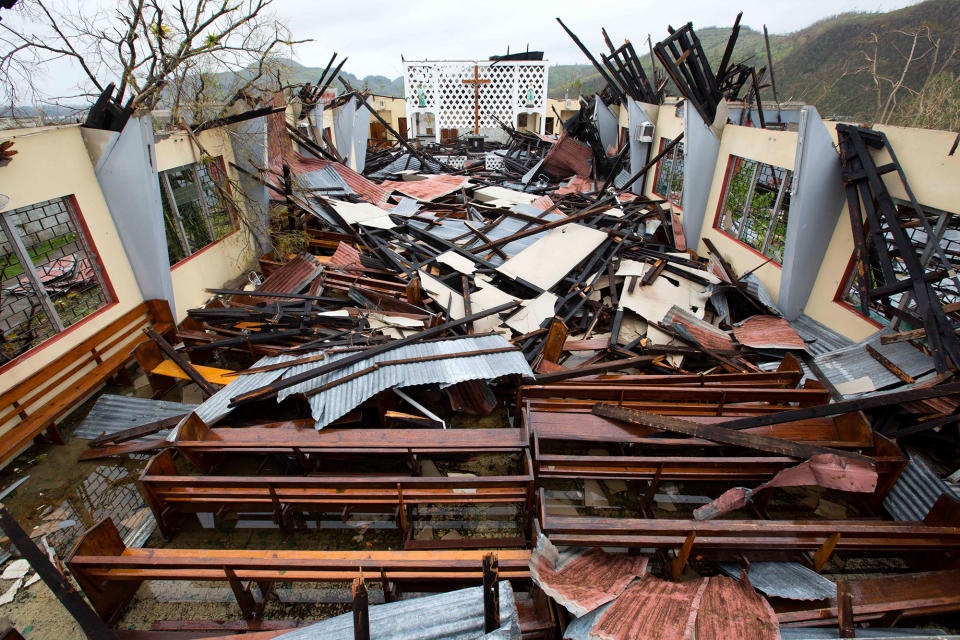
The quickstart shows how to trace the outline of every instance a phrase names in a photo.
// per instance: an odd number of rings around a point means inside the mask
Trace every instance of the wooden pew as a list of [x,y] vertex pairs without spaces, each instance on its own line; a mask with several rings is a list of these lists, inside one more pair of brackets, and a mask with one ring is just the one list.
[[[413,540],[413,509],[420,505],[458,504],[518,504],[524,516],[520,531],[528,531],[533,503],[533,482],[532,463],[528,450],[523,450],[521,457],[525,472],[520,475],[480,477],[421,477],[406,475],[367,475],[243,476],[183,475],[178,471],[171,450],[166,450],[154,456],[145,467],[139,479],[140,489],[165,535],[169,537],[178,529],[179,521],[184,514],[206,512],[272,513],[276,523],[287,532],[294,529],[296,513],[342,513],[344,509],[355,508],[365,513],[378,510],[393,511],[406,548],[427,548],[444,545],[431,541]],[[526,542],[524,535],[512,538],[478,539],[474,542],[487,546],[523,546]],[[474,541],[458,540],[461,547]]]
[[[537,478],[572,479],[668,480],[745,481],[766,480],[784,468],[796,465],[799,461],[793,458],[724,446],[700,439],[679,437],[656,437],[655,432],[622,422],[606,420],[593,421],[579,412],[575,421],[554,421],[558,415],[534,413],[528,420],[531,426]],[[879,434],[873,434],[873,446],[865,447],[860,433],[869,433],[869,426],[861,414],[840,420],[851,422],[863,420],[862,429],[851,429],[848,424],[839,429],[836,422],[828,418],[808,421],[810,429],[802,432],[797,424],[792,426],[792,439],[812,441],[856,449],[875,460],[879,476],[878,493],[881,498],[896,480],[906,463],[906,457],[895,443]],[[628,449],[624,455],[594,455],[582,452],[588,445]],[[687,416],[692,422],[715,423],[717,417]],[[857,436],[854,441],[838,440],[843,433]],[[565,453],[545,453],[560,447]]]
[[146,300],[89,337],[79,342],[68,351],[45,366],[39,368],[28,378],[0,392],[0,425],[13,425],[4,432],[0,446],[0,463],[7,461],[39,434],[46,430],[50,438],[56,442],[63,442],[55,425],[130,361],[135,347],[148,339],[143,333],[143,328],[149,326],[162,335],[169,335],[176,329],[169,306],[165,300]]
[[[256,581],[263,594],[270,593],[273,582],[345,582],[356,578],[360,573],[388,584],[399,583],[424,588],[439,584],[449,589],[459,584],[480,584],[482,577],[482,558],[491,550],[371,551],[259,550],[241,549],[146,549],[126,547],[111,519],[105,519],[82,535],[67,557],[67,565],[96,610],[105,620],[115,617],[145,580],[225,581],[230,583],[245,618],[252,618],[262,611],[263,601],[257,602],[244,581]],[[529,579],[529,550],[497,550],[500,579],[525,581]]]
[[289,424],[269,427],[209,428],[196,414],[191,414],[179,427],[174,446],[201,470],[208,474],[219,456],[224,453],[275,454],[292,455],[302,459],[309,455],[392,455],[522,453],[529,445],[529,437],[525,429],[517,428],[469,429],[404,428],[390,429],[368,428],[325,428],[319,431],[311,427],[302,428]]
[[892,552],[934,552],[941,561],[948,562],[960,552],[960,501],[943,494],[923,522],[911,522],[864,519],[828,520],[754,520],[732,519],[696,520],[692,519],[616,518],[577,516],[555,516],[548,513],[544,491],[540,488],[540,519],[536,526],[557,546],[585,546],[676,549],[677,553],[671,568],[676,579],[691,554],[723,560],[736,560],[740,554],[753,559],[776,558],[786,552],[814,552],[814,564],[818,572],[835,550],[888,554]]

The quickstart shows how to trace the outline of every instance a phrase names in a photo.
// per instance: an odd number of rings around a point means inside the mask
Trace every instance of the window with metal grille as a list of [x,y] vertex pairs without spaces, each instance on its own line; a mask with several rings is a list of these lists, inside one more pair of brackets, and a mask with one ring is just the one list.
[[715,225],[718,230],[779,263],[783,257],[790,199],[790,192],[793,172],[783,168],[753,160],[731,155],[729,161],[726,181],[720,208]]
[[[684,173],[684,143],[680,142],[666,155],[658,160],[653,190],[655,194],[666,199],[674,205],[680,208],[682,201],[682,197]],[[661,151],[672,143],[672,139],[662,137],[660,147]]]
[[223,195],[226,189],[221,158],[183,166],[159,172],[159,178],[162,195],[165,231],[168,251],[169,263],[173,265],[219,240],[238,228],[237,218],[229,208]]
[[113,301],[97,255],[85,235],[73,198],[68,196],[0,213],[0,337],[0,364],[9,361],[102,308]]

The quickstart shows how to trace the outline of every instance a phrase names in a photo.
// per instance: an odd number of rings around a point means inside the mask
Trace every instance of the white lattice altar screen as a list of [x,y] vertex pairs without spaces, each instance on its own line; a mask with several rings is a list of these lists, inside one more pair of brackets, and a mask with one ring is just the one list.
[[[433,113],[436,120],[435,136],[439,142],[441,129],[456,129],[460,133],[473,132],[478,109],[481,133],[499,130],[497,119],[513,127],[517,127],[517,116],[522,113],[539,114],[541,134],[545,120],[548,70],[545,61],[517,61],[492,63],[488,61],[407,61],[404,78],[407,115],[412,119],[415,114]],[[476,69],[481,80],[491,80],[479,86],[479,97],[475,99],[474,86],[463,81],[473,81]]]

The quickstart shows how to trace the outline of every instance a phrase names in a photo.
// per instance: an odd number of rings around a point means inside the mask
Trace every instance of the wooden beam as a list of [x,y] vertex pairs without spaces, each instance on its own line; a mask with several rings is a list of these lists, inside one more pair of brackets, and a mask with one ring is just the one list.
[[0,502],[0,528],[40,577],[59,601],[76,621],[86,636],[92,640],[113,640],[114,634],[90,606],[84,598],[52,563],[46,554],[38,548],[4,505]]
[[721,426],[702,424],[667,416],[649,413],[609,404],[598,403],[593,406],[592,412],[596,415],[661,430],[679,433],[712,441],[804,459],[820,454],[831,454],[875,464],[871,458],[847,451],[815,445],[799,443],[775,437],[744,433],[728,429]]

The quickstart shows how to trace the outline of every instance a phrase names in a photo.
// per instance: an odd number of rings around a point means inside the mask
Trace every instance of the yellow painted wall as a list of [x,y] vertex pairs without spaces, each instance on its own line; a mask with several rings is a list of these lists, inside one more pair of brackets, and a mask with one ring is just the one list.
[[[374,95],[370,97],[369,102],[373,108],[377,111],[378,115],[388,122],[390,126],[396,131],[400,131],[399,118],[406,118],[406,102],[404,98],[389,97]],[[371,113],[369,119],[371,124],[377,121]]]
[[[960,212],[960,155],[949,156],[948,153],[957,135],[952,132],[877,125],[876,129],[886,134],[906,174],[909,185],[920,203],[926,206],[956,213]],[[833,234],[805,311],[807,315],[854,340],[860,340],[876,332],[878,326],[847,305],[834,301],[843,280],[853,252],[853,239],[848,210],[845,204]],[[885,183],[892,196],[906,200],[907,196],[896,173],[884,175]],[[878,165],[889,162],[889,154],[877,151],[874,158]],[[827,122],[828,130],[836,143],[835,123]]]
[[[717,210],[723,195],[729,156],[734,155],[793,170],[798,136],[795,132],[770,130],[732,125],[727,125],[723,130],[719,153],[701,232],[701,237],[697,252],[702,255],[708,254],[704,239],[708,237],[739,274],[755,269],[767,259],[763,256],[714,228],[714,222]],[[758,269],[755,273],[767,289],[774,301],[778,300],[781,274],[780,266],[772,262]]]
[[[660,152],[662,140],[666,138],[672,140],[685,130],[682,116],[677,116],[676,100],[669,100],[657,110],[655,123],[654,139],[651,154],[651,158]],[[655,180],[656,167],[653,167],[645,178],[645,195],[656,198],[653,192]],[[673,206],[668,204],[666,206]]]
[[[240,229],[173,266],[171,271],[177,322],[184,320],[189,309],[202,306],[211,296],[205,289],[219,287],[245,273],[250,269],[256,256],[255,242],[246,226],[241,222]],[[177,132],[156,140],[157,168],[162,171],[200,161],[200,154],[186,133]],[[212,156],[222,156],[229,180],[235,184],[238,176],[230,164],[234,158],[227,131],[222,128],[205,130],[198,136],[200,144]],[[241,208],[240,217],[247,215],[243,198],[236,196],[235,200]]]
[[89,231],[88,237],[99,256],[116,296],[116,303],[83,320],[80,325],[69,328],[59,339],[52,339],[35,348],[19,361],[0,372],[0,390],[6,389],[23,380],[69,350],[72,345],[88,337],[143,301],[139,288],[98,183],[78,125],[28,130],[0,131],[0,141],[12,140],[18,153],[7,166],[0,169],[0,192],[10,197],[6,211],[69,195],[75,196],[79,211]]

